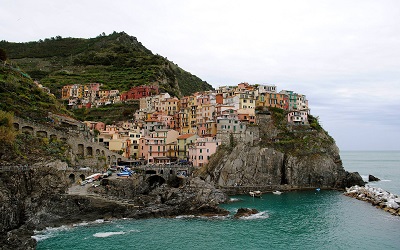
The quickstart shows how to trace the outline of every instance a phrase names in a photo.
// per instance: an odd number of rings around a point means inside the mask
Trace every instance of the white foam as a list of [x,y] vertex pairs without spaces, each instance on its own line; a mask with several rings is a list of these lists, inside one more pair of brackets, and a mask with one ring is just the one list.
[[118,232],[104,232],[96,233],[93,235],[94,237],[103,238],[112,236],[117,235],[122,235],[126,233],[122,231]]
[[71,229],[71,227],[69,226],[63,226],[59,227],[47,227],[46,229],[38,231],[37,232],[35,229],[34,234],[36,234],[31,237],[35,239],[38,241],[44,240],[50,238],[55,237],[59,231],[60,232],[65,231]]
[[386,180],[380,180],[383,182],[391,182],[393,180],[388,180],[384,179]]
[[90,224],[87,222],[80,222],[82,223],[73,224],[74,227],[82,226],[86,226]]
[[30,236],[38,242],[42,240],[43,240],[53,237],[53,235],[49,234],[40,234],[36,235]]
[[230,200],[228,201],[233,202],[237,202],[243,200],[239,198],[230,198]]
[[193,215],[179,215],[181,216],[177,216],[174,218],[179,219],[194,218],[196,217]]
[[240,219],[248,220],[261,219],[265,219],[269,218],[269,216],[267,212],[265,211],[261,211],[263,212],[258,212],[260,213],[249,215],[251,216],[241,217]]

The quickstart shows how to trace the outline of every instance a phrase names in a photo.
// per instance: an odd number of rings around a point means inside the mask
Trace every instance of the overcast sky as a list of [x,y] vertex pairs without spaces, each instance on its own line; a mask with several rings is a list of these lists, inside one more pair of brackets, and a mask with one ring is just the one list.
[[371,1],[365,0],[334,0],[330,1],[316,0],[244,1],[226,0],[154,0],[150,1],[134,0],[125,1],[83,0],[60,1],[54,0],[0,0],[0,40],[15,42],[35,41],[56,36],[89,38],[97,36],[103,32],[107,34],[124,31],[135,37],[150,50],[165,57],[214,86],[233,85],[243,82],[254,84],[275,84],[279,90],[288,89],[307,96],[312,115],[319,117],[324,128],[333,136],[341,150],[400,150],[400,1],[382,0]]

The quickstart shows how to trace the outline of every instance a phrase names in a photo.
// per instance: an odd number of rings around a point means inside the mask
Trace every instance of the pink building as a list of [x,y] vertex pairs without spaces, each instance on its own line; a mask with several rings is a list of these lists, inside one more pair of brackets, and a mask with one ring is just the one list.
[[211,155],[215,153],[219,145],[221,145],[221,140],[213,138],[214,137],[205,137],[203,138],[197,138],[195,144],[190,146],[189,147],[189,152],[190,160],[193,164],[193,166],[197,167],[201,167],[208,163],[209,159],[210,159]]
[[176,142],[177,138],[180,134],[174,130],[157,130],[149,134],[151,135],[140,138],[139,143],[139,157],[147,160],[151,164],[163,163],[167,163],[171,161],[168,154],[169,145],[174,142]]

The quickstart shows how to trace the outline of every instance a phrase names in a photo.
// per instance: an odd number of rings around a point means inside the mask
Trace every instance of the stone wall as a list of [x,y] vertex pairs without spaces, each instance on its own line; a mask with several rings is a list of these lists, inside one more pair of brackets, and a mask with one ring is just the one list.
[[14,128],[24,133],[28,133],[34,136],[43,137],[51,139],[65,140],[71,149],[70,156],[72,166],[87,166],[97,168],[101,168],[111,164],[119,160],[127,160],[126,158],[116,153],[109,150],[102,145],[95,142],[93,137],[88,133],[81,133],[79,130],[69,129],[58,130],[52,127],[26,120],[14,116]]

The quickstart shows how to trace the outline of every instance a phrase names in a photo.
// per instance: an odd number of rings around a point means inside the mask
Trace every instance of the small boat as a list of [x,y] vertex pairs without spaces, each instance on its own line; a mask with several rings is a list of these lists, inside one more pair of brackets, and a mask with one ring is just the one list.
[[128,177],[132,176],[132,173],[128,171],[124,171],[116,174],[118,175],[116,176],[123,177]]
[[272,193],[276,195],[281,195],[282,193],[283,192],[277,190],[272,192]]
[[260,192],[262,191],[257,191],[259,190],[255,191],[250,191],[249,194],[250,196],[260,198],[262,193]]

